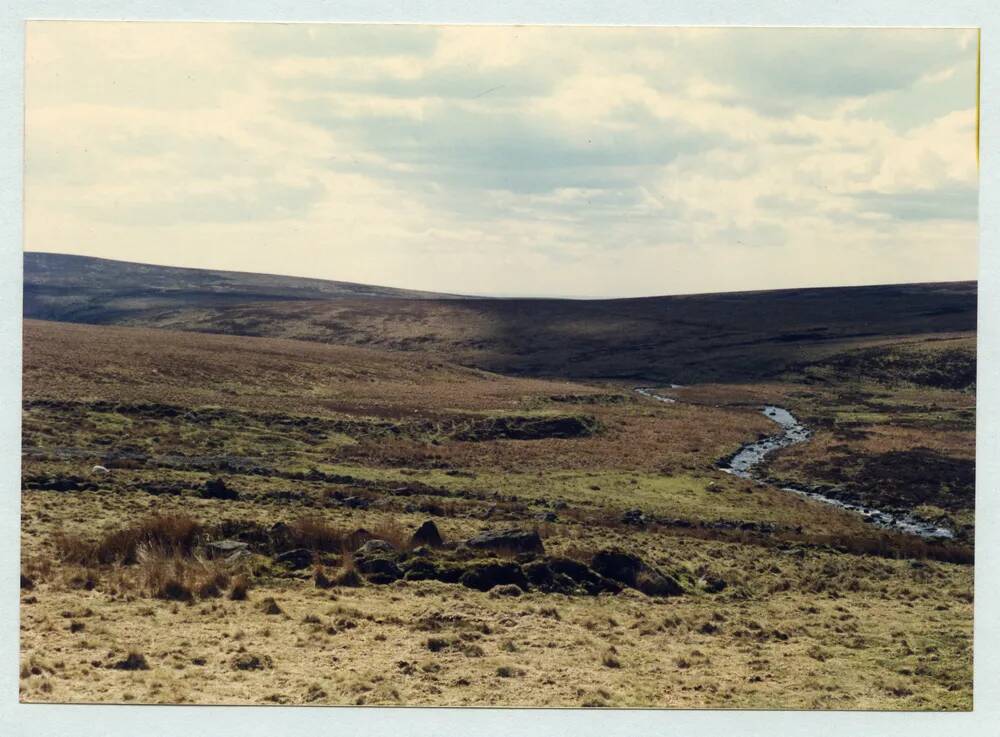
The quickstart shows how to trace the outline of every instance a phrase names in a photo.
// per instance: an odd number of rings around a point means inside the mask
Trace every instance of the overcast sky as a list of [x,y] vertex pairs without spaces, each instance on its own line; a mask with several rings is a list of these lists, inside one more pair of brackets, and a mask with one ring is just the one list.
[[788,287],[972,279],[976,276],[977,175],[975,154],[976,33],[961,30],[621,29],[43,22],[29,24],[27,55],[26,250],[72,253],[152,263],[278,273],[450,292],[504,295],[630,296]]

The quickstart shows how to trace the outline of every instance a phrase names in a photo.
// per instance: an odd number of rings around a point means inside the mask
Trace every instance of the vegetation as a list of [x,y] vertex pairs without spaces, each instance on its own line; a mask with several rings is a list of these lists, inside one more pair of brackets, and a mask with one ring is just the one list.
[[[785,338],[807,329],[786,323],[747,349],[719,346],[662,365],[694,372],[716,361],[719,378],[734,373],[741,350],[755,381],[698,384],[659,390],[677,403],[656,402],[633,392],[636,367],[663,354],[595,357],[571,364],[577,376],[616,366],[600,380],[545,379],[553,365],[546,351],[462,347],[455,321],[433,341],[399,343],[384,332],[369,347],[116,326],[25,322],[21,571],[21,698],[25,701],[726,707],[864,709],[966,709],[971,708],[974,509],[974,335],[960,332],[958,311],[894,323],[876,336],[844,337],[862,302],[829,323],[842,333],[826,342]],[[777,485],[729,476],[717,462],[776,427],[759,412],[765,402],[786,407],[815,431],[810,441],[775,453],[760,472]],[[948,525],[955,537],[939,542],[877,528],[856,514],[780,490],[787,483],[822,487],[881,509],[897,509]],[[906,299],[946,305],[967,299],[961,287],[911,289]],[[579,318],[580,350],[608,339],[594,313]],[[453,308],[433,300],[415,314],[421,335]],[[342,314],[347,303],[316,302],[307,315]],[[552,325],[515,345],[553,339]],[[518,363],[521,376],[489,372]],[[634,304],[617,315],[632,326]],[[710,310],[704,299],[680,311]]]

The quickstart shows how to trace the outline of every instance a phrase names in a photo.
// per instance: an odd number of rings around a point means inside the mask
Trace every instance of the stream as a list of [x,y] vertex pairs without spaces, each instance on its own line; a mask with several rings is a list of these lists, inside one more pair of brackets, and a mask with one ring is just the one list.
[[[770,435],[741,447],[721,468],[726,472],[738,477],[766,483],[755,476],[754,471],[768,455],[779,449],[805,442],[812,436],[810,430],[801,424],[787,409],[767,404],[761,412],[783,429],[780,434]],[[780,486],[781,490],[860,514],[868,522],[883,529],[892,529],[930,539],[953,538],[953,532],[946,528],[919,518],[907,512],[888,512],[833,498],[811,490],[790,486]],[[677,399],[657,394],[652,388],[642,387],[634,390],[641,395],[664,403],[675,403]],[[682,388],[677,385],[670,385],[671,388]]]

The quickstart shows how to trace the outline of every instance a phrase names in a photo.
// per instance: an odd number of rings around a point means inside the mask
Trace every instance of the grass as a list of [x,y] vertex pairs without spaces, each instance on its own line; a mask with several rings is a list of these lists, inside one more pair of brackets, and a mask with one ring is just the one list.
[[190,555],[201,529],[200,525],[185,513],[171,513],[151,516],[123,529],[112,531],[93,543],[77,535],[60,533],[55,536],[55,546],[58,554],[63,561],[88,566],[102,566],[116,563],[126,565],[136,563],[144,551],[147,558],[154,554],[160,557]]
[[[437,428],[457,417],[549,415],[550,397],[631,396],[629,383],[579,383],[498,376],[414,353],[406,363],[386,352],[280,341],[28,323],[25,354],[24,479],[37,484],[74,477],[90,484],[67,492],[26,488],[22,493],[21,700],[152,703],[261,703],[879,709],[967,709],[971,705],[972,570],[967,539],[948,546],[882,532],[847,513],[723,474],[714,461],[774,427],[757,409],[766,401],[781,403],[819,428],[814,441],[778,454],[769,472],[816,480],[815,464],[845,455],[855,459],[923,446],[949,458],[971,458],[973,436],[963,413],[975,399],[968,392],[907,384],[806,383],[802,376],[735,385],[699,385],[673,391],[684,403],[557,401],[559,415],[593,414],[602,430],[589,437],[463,442],[433,430],[425,435],[344,437],[344,422],[403,424],[428,417]],[[355,567],[350,536],[360,528],[406,551],[413,531],[430,518],[452,545],[489,528],[538,527],[548,556],[588,561],[601,548],[622,547],[677,578],[685,593],[662,600],[628,589],[617,595],[569,596],[532,591],[501,597],[430,579],[371,585]],[[206,541],[243,535],[254,552],[231,563],[201,555]],[[312,566],[297,570],[274,562],[271,541],[286,534],[280,549],[304,547],[314,552]],[[214,477],[239,492],[239,500],[202,499],[199,491]],[[920,514],[946,513],[971,522],[972,509],[949,509],[939,498],[921,505]],[[141,652],[149,669],[124,676],[114,665]],[[850,412],[878,414],[879,422],[846,426],[836,418]],[[642,527],[623,523],[622,512],[638,508],[651,521]],[[941,425],[925,424],[920,403],[949,420]],[[89,468],[103,460],[112,473],[91,477]],[[462,562],[460,552],[444,550],[430,556]]]

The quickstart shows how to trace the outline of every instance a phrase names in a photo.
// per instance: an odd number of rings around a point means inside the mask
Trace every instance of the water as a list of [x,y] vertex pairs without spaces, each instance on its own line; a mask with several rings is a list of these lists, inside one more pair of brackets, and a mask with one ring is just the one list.
[[763,414],[781,426],[784,431],[779,435],[770,436],[744,446],[734,455],[724,470],[742,478],[751,478],[753,469],[761,463],[767,455],[779,449],[807,441],[812,433],[787,410],[776,406],[767,405],[763,410]]
[[[780,449],[808,441],[811,436],[810,430],[802,424],[787,409],[767,404],[761,412],[782,428],[781,434],[771,435],[741,447],[721,470],[744,479],[755,479],[754,471],[768,455]],[[868,522],[881,528],[892,529],[927,538],[954,538],[953,532],[946,528],[916,517],[909,513],[892,513],[836,499],[808,489],[786,486],[782,490],[859,514]],[[676,399],[655,393],[651,387],[637,387],[635,391],[645,397],[665,403],[676,403]],[[671,383],[670,388],[682,388]]]
[[[763,414],[781,426],[783,432],[743,446],[730,460],[723,470],[736,476],[749,479],[754,478],[753,471],[769,454],[779,449],[807,441],[811,436],[809,429],[802,425],[787,409],[769,405],[764,407]],[[921,519],[909,513],[892,513],[833,498],[814,491],[786,485],[782,490],[860,514],[867,522],[884,529],[893,529],[927,538],[950,538],[954,536],[951,530]]]
[[[676,399],[663,395],[658,394],[654,392],[653,387],[636,387],[635,391],[641,395],[648,398],[665,403],[676,403]],[[682,385],[670,384],[669,387],[673,389],[682,388]]]

